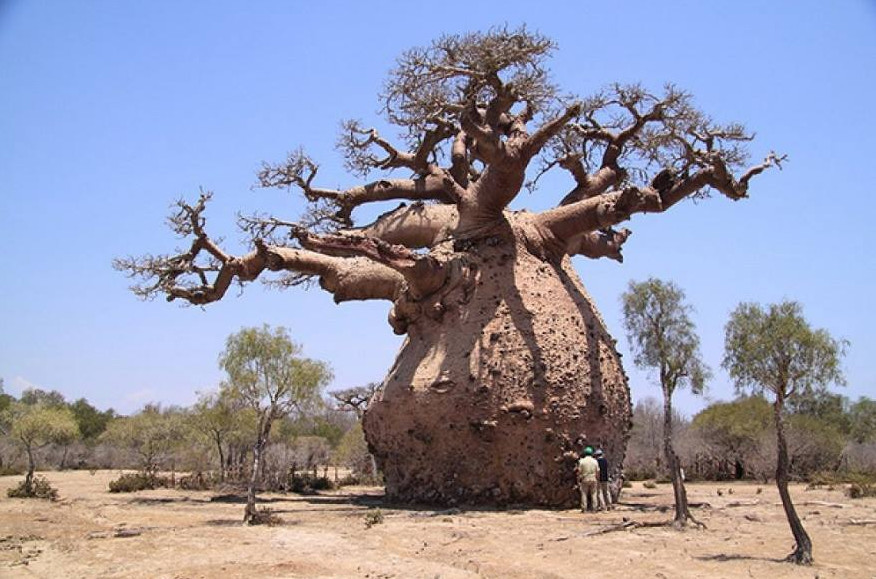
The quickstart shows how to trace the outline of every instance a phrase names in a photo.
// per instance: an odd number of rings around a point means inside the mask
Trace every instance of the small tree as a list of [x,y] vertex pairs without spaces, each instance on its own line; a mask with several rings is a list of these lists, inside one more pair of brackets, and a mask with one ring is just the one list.
[[178,410],[172,409],[162,410],[158,405],[148,404],[138,413],[129,417],[117,417],[111,421],[100,439],[134,451],[139,457],[140,469],[147,478],[154,478],[161,465],[182,441],[184,430],[182,415]]
[[773,448],[765,449],[763,443],[774,438],[771,427],[772,421],[769,404],[762,396],[746,396],[733,401],[712,404],[695,416],[692,422],[693,429],[702,437],[704,450],[712,464],[712,474],[717,478],[731,477],[737,479],[749,476],[766,478],[766,471],[761,467],[773,453]]
[[786,402],[798,396],[811,396],[814,392],[825,389],[830,383],[843,384],[844,380],[839,365],[848,342],[835,340],[823,329],[813,330],[803,316],[800,304],[791,300],[763,308],[759,304],[741,303],[732,313],[725,329],[725,354],[723,362],[738,390],[772,394],[773,398],[773,411],[777,440],[776,484],[796,543],[795,550],[787,559],[798,564],[809,564],[813,561],[811,540],[794,508],[788,488],[789,470],[789,459],[783,414]]
[[860,397],[858,401],[852,404],[850,408],[850,433],[852,440],[858,443],[862,443],[876,441],[876,401],[872,400],[867,397]]
[[65,407],[52,407],[41,403],[31,404],[26,404],[19,402],[14,402],[4,411],[6,416],[3,422],[9,425],[9,433],[12,439],[22,446],[28,457],[28,468],[24,483],[24,496],[33,496],[33,482],[35,467],[35,452],[51,443],[68,441],[79,435],[78,427],[71,411]]
[[666,462],[673,484],[675,503],[674,525],[679,528],[686,526],[688,519],[699,524],[690,513],[679,460],[672,443],[672,395],[679,386],[688,385],[694,393],[701,394],[710,371],[700,359],[698,338],[689,315],[692,308],[684,302],[684,293],[676,284],[651,278],[642,283],[630,282],[628,290],[622,297],[625,327],[634,357],[634,362],[639,368],[657,370],[663,395],[664,409],[663,445]]
[[94,442],[106,429],[109,423],[115,415],[115,411],[111,409],[104,411],[100,411],[92,405],[84,398],[80,398],[74,402],[69,404],[71,410],[78,425],[83,440],[87,442]]
[[247,491],[247,501],[244,517],[245,522],[251,524],[258,521],[255,505],[255,491],[259,478],[263,453],[269,439],[272,426],[275,420],[300,412],[321,402],[321,390],[331,378],[331,371],[325,363],[301,357],[301,346],[293,342],[283,327],[272,329],[266,325],[261,328],[245,328],[227,338],[225,351],[220,355],[220,365],[228,374],[232,395],[257,413],[258,423],[253,448],[252,469]]
[[[354,412],[358,422],[358,429],[354,432],[352,428],[345,437],[345,449],[339,456],[345,456],[345,462],[350,460],[348,455],[361,453],[363,447],[370,464],[372,480],[377,480],[379,475],[376,460],[368,449],[361,426],[362,420],[371,400],[380,386],[380,383],[372,382],[362,386],[353,387],[331,393],[332,398],[337,402],[339,409]],[[354,447],[358,448],[355,452],[349,449]],[[358,439],[361,435],[362,440],[360,445]]]
[[192,410],[192,424],[195,429],[208,437],[210,441],[216,447],[219,465],[220,480],[224,481],[226,477],[226,454],[225,449],[229,439],[242,427],[245,421],[245,411],[250,409],[244,407],[241,402],[229,388],[223,386],[217,393],[202,393]]

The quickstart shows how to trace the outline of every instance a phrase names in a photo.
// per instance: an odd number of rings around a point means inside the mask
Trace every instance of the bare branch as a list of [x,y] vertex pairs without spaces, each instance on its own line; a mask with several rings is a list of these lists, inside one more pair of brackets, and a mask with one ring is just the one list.
[[295,186],[301,189],[308,200],[314,203],[320,200],[326,200],[336,207],[334,217],[337,222],[346,226],[352,225],[351,215],[354,208],[365,203],[400,199],[409,200],[436,200],[444,202],[450,202],[444,183],[444,173],[436,169],[434,173],[412,179],[383,179],[344,190],[318,188],[311,186],[319,167],[299,150],[290,154],[286,162],[282,164],[272,165],[264,164],[258,175],[259,182],[262,187],[288,187]]
[[538,154],[549,140],[558,134],[563,130],[572,119],[580,115],[582,108],[581,103],[575,103],[567,108],[562,114],[552,119],[545,123],[530,136],[523,145],[524,150],[523,154],[525,158],[530,158]]

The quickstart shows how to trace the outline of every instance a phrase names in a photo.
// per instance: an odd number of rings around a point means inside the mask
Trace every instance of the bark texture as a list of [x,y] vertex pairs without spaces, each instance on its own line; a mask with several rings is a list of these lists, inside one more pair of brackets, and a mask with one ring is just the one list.
[[460,284],[425,307],[424,314],[408,327],[408,335],[397,360],[365,414],[364,425],[368,443],[384,473],[388,495],[392,500],[452,504],[463,503],[574,506],[578,499],[574,473],[578,439],[602,445],[617,470],[622,464],[631,418],[629,390],[613,340],[567,258],[556,264],[537,258],[527,247],[527,231],[532,217],[524,213],[515,215],[493,234],[467,246],[456,255],[470,274]]

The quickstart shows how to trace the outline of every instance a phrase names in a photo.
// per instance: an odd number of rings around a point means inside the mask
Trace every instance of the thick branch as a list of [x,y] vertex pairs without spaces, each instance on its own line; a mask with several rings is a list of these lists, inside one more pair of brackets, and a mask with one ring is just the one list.
[[443,265],[433,257],[426,255],[420,255],[400,245],[394,245],[372,237],[348,235],[315,235],[300,229],[296,235],[302,246],[322,254],[345,257],[353,256],[366,258],[395,271],[402,275],[406,281],[411,294],[415,299],[431,294],[443,285],[447,272]]
[[772,153],[762,163],[746,171],[737,182],[720,158],[715,157],[711,166],[685,178],[677,178],[672,171],[664,170],[657,174],[647,187],[628,187],[620,191],[613,191],[549,210],[537,216],[537,222],[559,240],[574,248],[575,238],[583,234],[612,226],[629,219],[633,213],[662,212],[685,198],[695,194],[707,187],[712,187],[733,200],[747,197],[748,180],[773,165],[779,166],[785,157],[779,157]]
[[560,115],[546,122],[533,133],[526,141],[523,146],[523,156],[528,159],[533,157],[538,154],[549,140],[561,132],[573,118],[577,117],[581,112],[581,103],[576,103],[569,107]]
[[623,263],[622,246],[632,232],[628,229],[615,230],[609,229],[591,232],[575,237],[568,243],[567,254],[572,255],[582,255],[592,259],[607,258]]
[[455,206],[447,204],[433,204],[415,203],[411,205],[402,204],[397,208],[380,216],[372,223],[363,227],[339,232],[343,234],[351,234],[377,238],[387,243],[401,245],[411,249],[432,247],[439,242],[447,238],[458,222],[458,213]]
[[549,230],[555,237],[568,245],[578,236],[601,229],[607,228],[627,220],[633,213],[662,211],[662,204],[659,193],[652,188],[643,188],[629,187],[623,190],[611,192],[546,211],[535,217],[538,223]]

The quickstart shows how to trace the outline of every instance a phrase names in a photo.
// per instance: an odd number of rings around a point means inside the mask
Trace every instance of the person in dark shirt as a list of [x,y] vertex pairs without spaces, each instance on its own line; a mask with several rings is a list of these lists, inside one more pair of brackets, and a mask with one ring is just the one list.
[[609,468],[607,460],[604,456],[602,449],[597,449],[594,453],[594,457],[598,463],[599,469],[597,494],[597,510],[611,510],[614,508],[611,501],[609,486]]

